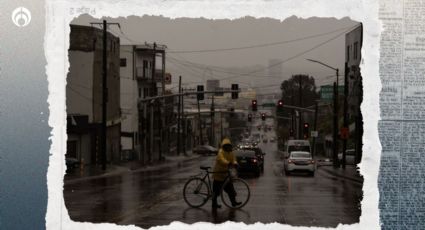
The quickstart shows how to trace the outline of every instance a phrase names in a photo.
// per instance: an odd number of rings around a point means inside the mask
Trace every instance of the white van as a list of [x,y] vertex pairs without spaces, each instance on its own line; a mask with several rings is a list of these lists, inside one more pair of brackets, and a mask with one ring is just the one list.
[[294,151],[300,151],[312,153],[311,152],[310,142],[307,140],[288,140],[285,144],[285,148],[284,146],[285,151],[284,152],[285,158],[289,157],[291,152]]

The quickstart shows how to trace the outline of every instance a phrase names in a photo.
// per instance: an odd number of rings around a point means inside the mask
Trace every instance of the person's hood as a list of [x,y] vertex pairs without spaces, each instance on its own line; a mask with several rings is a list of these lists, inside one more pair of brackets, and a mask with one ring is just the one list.
[[221,148],[222,147],[227,144],[228,144],[232,145],[230,139],[226,138],[224,138],[221,144]]

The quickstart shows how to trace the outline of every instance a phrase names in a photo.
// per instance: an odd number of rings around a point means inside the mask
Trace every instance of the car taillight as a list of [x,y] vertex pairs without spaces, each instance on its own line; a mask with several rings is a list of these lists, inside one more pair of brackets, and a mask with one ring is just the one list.
[[257,163],[257,159],[252,159],[251,162],[253,163]]
[[310,160],[310,162],[308,163],[314,164],[316,162],[314,160]]
[[290,159],[288,159],[288,163],[292,163],[294,162]]

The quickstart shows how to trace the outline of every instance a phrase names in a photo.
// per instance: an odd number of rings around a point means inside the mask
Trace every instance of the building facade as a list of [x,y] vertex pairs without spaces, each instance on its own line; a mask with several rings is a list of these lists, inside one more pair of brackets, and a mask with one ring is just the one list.
[[[67,157],[75,158],[85,164],[99,164],[101,159],[100,132],[102,120],[102,107],[103,103],[102,90],[102,85],[103,39],[103,30],[89,26],[71,25],[70,42],[68,53],[70,65],[69,71],[67,76],[66,95],[67,117],[67,132],[68,136],[67,147]],[[120,129],[121,125],[119,65],[120,43],[119,38],[107,32],[107,80],[108,94],[106,107],[107,111],[106,156],[107,162],[116,162],[120,160]]]
[[356,161],[359,162],[361,158],[362,152],[362,144],[363,126],[362,115],[360,110],[360,106],[363,98],[363,93],[362,78],[360,70],[360,65],[362,61],[361,53],[363,33],[363,28],[361,22],[356,28],[346,34],[346,40],[345,45],[346,55],[346,68],[345,73],[347,78],[348,88],[348,113],[350,124],[350,132],[352,133],[351,138],[354,143],[354,147],[356,150]]
[[160,160],[169,152],[169,136],[168,129],[165,129],[173,119],[173,102],[168,99],[151,101],[144,101],[140,102],[142,99],[166,94],[165,87],[166,82],[165,61],[165,46],[158,46],[155,44],[146,44],[142,45],[121,45],[120,65],[121,95],[121,109],[123,112],[123,123],[121,127],[121,144],[126,156],[130,159],[140,160],[144,163],[149,163]]

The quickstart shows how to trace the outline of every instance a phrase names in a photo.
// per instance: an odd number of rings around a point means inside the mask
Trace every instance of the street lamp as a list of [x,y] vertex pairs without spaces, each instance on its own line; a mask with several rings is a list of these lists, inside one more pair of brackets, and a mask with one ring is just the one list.
[[320,64],[333,70],[336,71],[336,82],[334,82],[334,101],[333,122],[333,165],[334,167],[338,167],[338,91],[339,73],[339,69],[331,66],[319,61],[311,59],[305,59],[308,61]]

